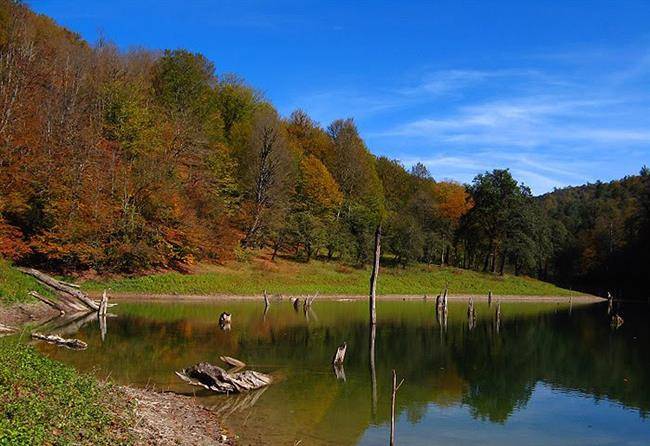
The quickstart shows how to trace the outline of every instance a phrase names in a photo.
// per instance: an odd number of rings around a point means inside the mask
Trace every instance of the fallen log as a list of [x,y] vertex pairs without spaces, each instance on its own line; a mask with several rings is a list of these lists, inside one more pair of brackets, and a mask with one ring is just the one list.
[[32,333],[31,337],[35,339],[42,340],[49,343],[65,347],[74,350],[84,350],[87,348],[87,344],[81,340],[75,339],[66,339],[56,335],[46,335],[39,333]]
[[242,368],[246,367],[246,364],[238,359],[227,356],[220,356],[220,360],[225,363],[233,367],[238,368]]
[[61,315],[65,314],[68,309],[63,306],[63,305],[52,300],[42,295],[35,291],[30,291],[28,294],[40,301],[53,308],[57,310],[61,313]]
[[44,273],[32,268],[18,268],[18,270],[35,278],[40,282],[59,292],[67,294],[77,299],[90,309],[97,311],[100,305],[80,290],[70,286]]
[[203,362],[182,370],[175,373],[178,377],[189,384],[197,386],[220,393],[240,393],[246,391],[255,390],[270,385],[273,381],[271,376],[258,372],[250,370],[234,373],[230,373],[219,367],[208,363]]
[[13,327],[2,324],[0,324],[0,334],[4,334],[13,333],[17,330]]

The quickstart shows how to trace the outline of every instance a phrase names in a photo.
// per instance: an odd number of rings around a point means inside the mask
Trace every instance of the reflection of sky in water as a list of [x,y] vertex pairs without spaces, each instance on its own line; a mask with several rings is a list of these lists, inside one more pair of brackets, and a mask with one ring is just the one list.
[[[320,446],[385,445],[388,437],[390,405],[390,374],[393,367],[407,380],[397,396],[399,445],[585,445],[641,445],[650,440],[650,421],[644,417],[650,407],[650,362],[645,350],[650,334],[644,311],[627,310],[625,326],[612,333],[603,306],[568,305],[503,303],[501,331],[495,329],[493,308],[477,304],[478,324],[472,332],[468,331],[466,304],[451,303],[447,330],[441,330],[430,302],[380,301],[376,334],[376,402],[372,404],[366,303],[316,302],[312,315],[294,310],[289,302],[273,302],[267,315],[259,302],[220,302],[205,303],[122,303],[113,310],[120,316],[109,319],[107,340],[101,341],[96,320],[86,324],[75,335],[90,345],[81,353],[38,344],[48,355],[116,382],[195,394],[200,403],[214,409],[246,445],[287,445],[302,439],[302,444]],[[172,372],[204,360],[218,364],[219,354],[240,358],[259,371],[271,372],[280,379],[259,395],[222,396],[201,392],[179,381]],[[344,339],[349,345],[344,369],[347,381],[337,381],[329,363],[336,348]],[[219,330],[217,319],[222,310],[234,313],[231,331]]]
[[[503,445],[518,444],[546,446],[551,445],[648,445],[650,441],[650,420],[640,418],[637,410],[627,409],[617,403],[605,400],[595,401],[592,397],[570,391],[561,391],[539,382],[524,410],[518,410],[503,424],[475,420],[466,406],[442,407],[433,404],[429,404],[423,418],[416,423],[409,421],[404,413],[398,418],[396,429],[396,443],[406,445]],[[389,424],[370,427],[359,441],[359,446],[384,446],[389,435]],[[620,435],[624,430],[624,439]]]

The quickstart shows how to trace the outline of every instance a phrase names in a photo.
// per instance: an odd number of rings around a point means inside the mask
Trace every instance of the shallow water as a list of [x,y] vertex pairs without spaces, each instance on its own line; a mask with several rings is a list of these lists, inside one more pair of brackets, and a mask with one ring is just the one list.
[[[39,347],[50,356],[121,383],[198,395],[200,402],[215,409],[244,444],[292,445],[301,440],[301,445],[386,445],[389,431],[391,368],[406,380],[397,397],[397,443],[404,445],[650,445],[650,376],[648,307],[624,307],[626,322],[617,332],[609,328],[605,304],[577,305],[546,303],[503,303],[499,331],[494,322],[495,305],[477,304],[478,324],[471,332],[467,326],[466,303],[451,302],[446,328],[439,326],[431,301],[378,301],[374,370],[371,361],[366,302],[315,301],[312,312],[295,311],[287,300],[273,303],[265,316],[262,302],[244,301],[187,303],[121,302],[112,310],[118,317],[109,318],[106,339],[102,342],[97,320],[87,322],[75,336],[88,342],[87,351],[75,352],[39,343]],[[182,383],[172,372],[201,361],[219,364],[218,355],[229,355],[245,361],[254,369],[274,374],[278,382],[261,391],[237,396],[212,395]],[[345,340],[349,347],[342,380],[329,364],[337,346]],[[234,314],[230,332],[221,330],[216,319],[223,310]]]

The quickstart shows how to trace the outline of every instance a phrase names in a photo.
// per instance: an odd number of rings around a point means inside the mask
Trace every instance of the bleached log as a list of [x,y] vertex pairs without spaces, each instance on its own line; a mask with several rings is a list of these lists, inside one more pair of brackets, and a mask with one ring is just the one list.
[[72,296],[81,302],[90,309],[97,311],[100,305],[80,290],[65,284],[44,273],[32,268],[18,268],[18,270],[35,278],[40,282],[59,292],[68,294],[68,295]]
[[49,343],[65,347],[74,350],[84,350],[87,348],[87,344],[81,340],[75,339],[66,339],[56,335],[46,335],[39,333],[32,333],[31,336],[35,339],[42,340]]
[[28,294],[40,301],[53,308],[57,310],[62,314],[66,314],[66,310],[70,310],[69,309],[58,303],[42,295],[35,291],[30,291]]
[[220,360],[229,365],[236,368],[242,368],[246,367],[246,364],[238,359],[227,356],[220,356]]
[[338,347],[336,352],[333,358],[332,364],[335,365],[342,365],[344,362],[346,354],[347,348],[347,344],[345,341],[343,344]]
[[80,285],[64,281],[59,280],[60,283],[67,286],[75,288],[80,289]]
[[15,328],[7,325],[1,324],[0,325],[0,334],[4,334],[13,333],[17,330]]
[[220,393],[238,393],[246,391],[255,390],[270,385],[273,381],[271,376],[258,372],[249,370],[235,373],[228,373],[223,369],[208,363],[203,362],[175,373],[181,379],[189,384],[202,387]]
[[263,296],[265,305],[265,309],[269,307],[270,305],[270,303],[266,290],[263,291]]

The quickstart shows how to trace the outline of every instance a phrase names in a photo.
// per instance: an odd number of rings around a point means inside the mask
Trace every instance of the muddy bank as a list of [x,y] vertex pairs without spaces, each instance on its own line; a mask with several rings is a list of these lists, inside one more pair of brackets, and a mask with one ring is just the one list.
[[[235,300],[258,300],[263,301],[263,295],[231,295],[225,294],[203,295],[161,294],[121,293],[111,294],[111,299],[121,300],[164,301],[202,301]],[[588,303],[601,302],[606,299],[595,296],[582,294],[573,296],[538,296],[516,295],[493,295],[493,301],[512,302],[532,302],[567,303],[571,301],[575,303]],[[368,300],[368,295],[318,295],[317,300],[332,300],[343,301]],[[425,299],[424,295],[411,295],[378,295],[376,300],[401,300],[408,301]],[[488,301],[487,295],[449,294],[448,299],[454,301],[467,301],[471,298],[475,301]],[[272,299],[288,300],[292,297],[303,298],[307,295],[271,295]],[[435,300],[436,295],[432,294],[425,297],[429,300]],[[98,296],[98,294],[91,293],[91,295]]]
[[59,312],[41,302],[35,302],[33,303],[24,303],[8,305],[4,305],[0,304],[0,324],[18,328],[25,324],[42,322],[55,317],[59,315]]

